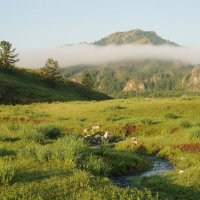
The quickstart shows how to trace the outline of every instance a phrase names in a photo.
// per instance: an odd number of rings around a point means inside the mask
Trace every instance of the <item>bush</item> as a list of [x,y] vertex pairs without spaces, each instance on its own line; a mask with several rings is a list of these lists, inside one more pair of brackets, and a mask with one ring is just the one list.
[[15,170],[13,166],[10,162],[2,161],[0,161],[0,182],[2,185],[7,184],[11,182],[15,174]]
[[180,126],[183,128],[188,128],[192,127],[192,125],[189,121],[185,120],[183,120],[182,122],[181,120]]
[[39,132],[34,129],[30,128],[28,128],[24,130],[25,134],[25,140],[34,142],[42,144],[45,142],[45,137],[43,133]]
[[75,163],[78,162],[83,155],[84,151],[86,150],[88,146],[87,145],[82,137],[75,136],[73,135],[68,135],[70,136],[66,136],[63,138],[58,140],[54,145],[54,146],[51,151],[52,152],[52,156],[51,159],[57,160],[73,160]]
[[36,145],[32,146],[28,146],[24,148],[19,151],[19,155],[25,158],[29,158],[31,157],[40,161],[60,160],[72,162],[76,164],[78,163],[83,156],[88,146],[87,145],[82,137],[79,137],[71,135],[69,136],[65,136],[64,138],[60,139],[55,143],[50,145],[42,146]]
[[172,119],[177,119],[181,117],[173,113],[167,113],[166,115],[165,113],[165,118]]
[[42,144],[45,142],[45,139],[58,139],[58,138],[63,136],[64,135],[63,130],[62,128],[54,125],[44,124],[42,124],[38,126],[28,126],[24,127],[23,131],[25,135],[25,139],[29,141],[31,141]]
[[88,157],[83,161],[82,168],[86,170],[87,171],[91,172],[92,174],[99,175],[104,175],[104,176],[108,175],[111,169],[111,166],[103,160],[104,159],[93,155],[91,155]]
[[64,135],[63,132],[63,128],[53,125],[49,124],[43,124],[45,125],[40,125],[40,126],[36,128],[36,132],[37,131],[43,134],[46,139],[57,139],[63,136]]

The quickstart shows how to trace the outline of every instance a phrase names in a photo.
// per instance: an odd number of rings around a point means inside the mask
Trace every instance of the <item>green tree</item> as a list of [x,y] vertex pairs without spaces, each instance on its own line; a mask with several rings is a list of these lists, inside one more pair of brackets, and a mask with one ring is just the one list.
[[49,58],[46,62],[44,67],[42,68],[41,69],[41,76],[46,80],[50,82],[56,82],[62,79],[60,78],[62,77],[59,71],[59,64],[57,60],[50,59]]
[[17,49],[13,48],[15,49],[12,48],[12,44],[7,41],[1,41],[0,44],[0,69],[6,70],[10,70],[14,68],[15,67],[15,63],[19,61],[18,56],[17,52],[16,54],[15,51]]
[[94,81],[90,73],[88,72],[87,72],[83,74],[82,80],[82,84],[90,88],[93,88],[94,86]]

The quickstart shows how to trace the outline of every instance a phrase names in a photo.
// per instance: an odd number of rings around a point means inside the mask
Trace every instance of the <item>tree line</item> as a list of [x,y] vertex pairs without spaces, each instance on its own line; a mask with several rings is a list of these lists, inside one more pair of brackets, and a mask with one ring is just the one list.
[[[19,62],[19,57],[18,59],[19,54],[17,53],[15,48],[13,48],[11,43],[7,41],[0,41],[0,70],[3,71],[9,71],[13,70],[16,66],[16,63]],[[45,64],[40,70],[41,77],[45,80],[49,82],[54,83],[61,81],[62,81],[63,78],[61,73],[60,70],[59,62],[58,61],[51,58],[49,58],[45,63]],[[87,72],[83,74],[82,80],[82,84],[88,87],[92,88],[94,84],[94,81],[90,73]]]

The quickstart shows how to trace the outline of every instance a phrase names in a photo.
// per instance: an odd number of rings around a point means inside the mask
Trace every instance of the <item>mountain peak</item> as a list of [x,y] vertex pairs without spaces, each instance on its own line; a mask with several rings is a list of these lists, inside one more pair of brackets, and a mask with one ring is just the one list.
[[93,43],[96,45],[109,45],[114,44],[118,45],[129,44],[137,44],[141,45],[145,44],[156,45],[164,45],[179,46],[179,45],[175,43],[168,40],[164,39],[158,35],[157,34],[156,32],[152,31],[144,31],[140,29],[135,29],[131,30],[123,32],[116,32],[109,35]]

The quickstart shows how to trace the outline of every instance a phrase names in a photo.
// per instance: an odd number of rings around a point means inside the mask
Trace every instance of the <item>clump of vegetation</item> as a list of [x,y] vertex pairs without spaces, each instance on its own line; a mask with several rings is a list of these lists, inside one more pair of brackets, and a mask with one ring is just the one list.
[[11,183],[11,181],[12,181],[15,174],[15,170],[13,164],[12,166],[11,162],[5,161],[0,160],[0,184],[4,185],[7,184]]
[[57,60],[50,59],[49,58],[46,62],[44,67],[42,68],[41,69],[41,76],[46,80],[49,82],[54,83],[60,81],[62,77],[59,71],[59,64]]
[[7,127],[9,127],[7,128],[11,131],[19,131],[21,127],[20,126],[19,124],[12,122],[10,122]]
[[165,118],[170,119],[176,119],[180,118],[180,116],[174,113],[166,113],[165,116]]
[[192,127],[192,123],[190,121],[186,120],[182,120],[180,124],[180,127],[185,128],[191,128]]
[[7,140],[7,136],[6,135],[1,133],[0,136],[0,141],[4,141],[3,142]]
[[89,88],[93,88],[94,86],[94,80],[89,72],[85,72],[82,76],[82,84]]
[[42,132],[38,132],[37,130],[29,128],[28,130],[25,130],[25,139],[28,141],[36,142],[37,143],[44,144],[45,142],[45,137],[43,133]]
[[82,168],[96,175],[101,175],[105,176],[109,174],[111,170],[111,165],[105,162],[103,158],[99,157],[96,156],[91,154],[90,156],[86,157],[87,158],[83,161]]
[[142,124],[149,125],[153,125],[154,123],[154,121],[152,119],[148,118],[144,119],[142,119],[141,122]]
[[114,111],[121,110],[125,109],[126,107],[119,105],[114,105],[112,106],[107,107],[109,108],[109,109]]
[[118,121],[124,118],[116,114],[111,114],[105,119],[108,121],[114,121],[112,122],[117,121]]
[[24,136],[27,141],[32,141],[37,143],[44,144],[46,139],[47,140],[51,139],[52,140],[57,139],[64,136],[64,132],[62,127],[51,124],[48,124],[44,123],[46,124],[42,124],[35,126],[36,125],[31,126],[27,126],[23,128],[23,130]]
[[9,156],[16,156],[16,155],[15,151],[11,150],[8,150],[8,149],[4,147],[5,148],[0,148],[0,157]]
[[200,130],[199,129],[194,131],[191,133],[191,138],[198,139],[200,139]]
[[15,53],[15,49],[12,48],[12,44],[7,41],[0,41],[0,69],[3,70],[11,70],[15,67],[15,63],[16,63],[20,60],[16,57],[18,57],[18,55],[19,54]]
[[42,134],[43,134],[46,139],[57,139],[63,136],[64,136],[63,128],[62,127],[50,124],[42,124],[36,127],[36,131]]

